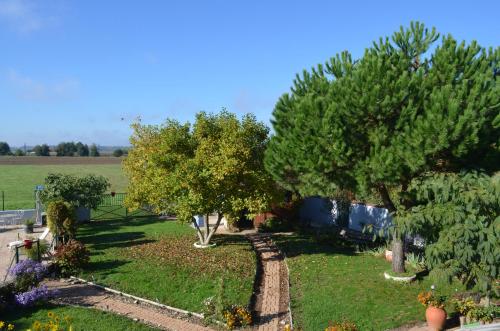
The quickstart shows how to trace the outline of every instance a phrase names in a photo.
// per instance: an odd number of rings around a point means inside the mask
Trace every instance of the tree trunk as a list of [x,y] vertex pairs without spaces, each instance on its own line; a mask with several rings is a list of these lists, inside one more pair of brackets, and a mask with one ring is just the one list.
[[219,213],[216,215],[218,215],[216,223],[213,227],[212,229],[205,239],[206,240],[206,244],[208,245],[211,238],[218,228],[220,224],[223,217],[223,214]]
[[[405,266],[404,249],[402,239],[400,238],[398,233],[396,233],[393,239],[392,246],[392,271],[396,273],[401,273],[405,272]],[[385,206],[393,217],[397,209],[396,208],[391,198],[386,186],[384,184],[380,184],[377,189],[383,201]]]
[[203,244],[204,242],[204,237],[202,232],[197,223],[196,218],[193,217],[192,220],[192,222],[195,227],[197,231],[198,239],[199,237],[200,244]]
[[209,223],[209,214],[207,214],[205,220],[205,235],[204,233],[205,240],[207,238],[210,232]]
[[396,273],[404,273],[405,271],[405,266],[404,262],[405,262],[403,245],[403,241],[399,238],[395,238],[393,239],[392,248],[392,271]]

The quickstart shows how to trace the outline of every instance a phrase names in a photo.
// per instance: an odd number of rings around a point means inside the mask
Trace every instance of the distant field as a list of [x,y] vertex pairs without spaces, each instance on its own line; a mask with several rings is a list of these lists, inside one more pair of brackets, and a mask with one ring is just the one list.
[[[34,189],[36,185],[43,184],[45,177],[50,173],[61,173],[78,175],[82,175],[91,173],[105,176],[110,181],[111,185],[110,191],[121,192],[125,192],[127,184],[127,180],[123,173],[119,158],[87,158],[27,157],[25,159],[33,159],[31,164],[8,164],[6,159],[14,159],[12,158],[0,158],[0,211],[2,208],[1,191],[4,191],[5,199],[5,210],[13,209],[34,208]],[[58,164],[51,164],[45,162],[52,162],[60,159]],[[72,164],[78,160],[80,159],[80,164]],[[114,163],[105,164],[112,161],[108,159],[113,159]]]
[[123,158],[117,157],[108,156],[94,157],[60,157],[52,156],[48,157],[28,156],[0,156],[0,165],[64,165],[68,164],[75,165],[102,164],[121,164]]

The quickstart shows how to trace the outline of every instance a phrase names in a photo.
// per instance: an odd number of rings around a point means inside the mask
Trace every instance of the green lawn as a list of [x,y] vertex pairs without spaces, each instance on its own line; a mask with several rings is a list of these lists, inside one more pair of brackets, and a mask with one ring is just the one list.
[[110,191],[121,192],[125,192],[127,184],[127,180],[122,171],[120,164],[97,164],[93,165],[0,165],[0,211],[2,207],[1,191],[4,191],[5,197],[5,210],[11,209],[34,208],[34,189],[36,185],[43,184],[45,177],[50,173],[56,172],[60,173],[81,175],[91,173],[105,176],[111,183]]
[[203,299],[215,295],[222,276],[225,286],[225,295],[230,303],[247,305],[252,294],[256,265],[256,258],[249,242],[241,236],[222,236],[214,239],[219,245],[211,249],[196,249],[192,245],[196,240],[194,229],[175,221],[144,219],[97,221],[83,225],[79,231],[79,239],[88,245],[92,254],[90,264],[81,276],[89,280],[132,294],[161,302],[168,305],[197,312],[201,312]]
[[[93,309],[80,307],[62,306],[57,306],[49,304],[32,308],[18,309],[7,312],[0,317],[0,320],[7,323],[11,323],[15,325],[15,330],[28,330],[36,320],[43,323],[49,322],[48,313],[51,312],[62,318],[66,316],[71,318],[74,331],[114,331],[131,330],[138,331],[157,330],[155,329],[131,320],[125,317]],[[66,324],[61,325],[66,327]]]
[[287,261],[290,271],[292,310],[295,323],[304,330],[324,330],[330,321],[335,321],[347,319],[356,323],[360,330],[383,330],[400,326],[410,322],[425,319],[424,313],[425,309],[417,300],[418,293],[423,290],[429,290],[433,283],[442,294],[450,294],[463,288],[458,284],[447,284],[443,282],[432,282],[428,277],[410,284],[399,284],[385,280],[382,273],[390,268],[390,264],[383,259],[366,254],[356,254],[353,249],[337,247],[324,241],[318,242],[309,236],[294,235],[290,237],[276,237],[275,240],[287,256]]

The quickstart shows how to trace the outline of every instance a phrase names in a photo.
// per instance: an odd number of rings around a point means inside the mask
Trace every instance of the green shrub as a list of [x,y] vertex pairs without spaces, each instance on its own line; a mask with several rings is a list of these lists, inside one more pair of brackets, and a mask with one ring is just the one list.
[[387,249],[387,247],[385,246],[377,246],[377,247],[370,249],[367,250],[366,253],[375,257],[383,257],[385,256],[385,252]]
[[55,255],[55,261],[60,271],[63,276],[68,276],[73,275],[77,273],[82,270],[85,265],[89,262],[90,253],[83,243],[73,239],[65,244],[57,248]]
[[74,207],[70,204],[61,200],[50,202],[47,208],[47,212],[48,226],[52,233],[63,238],[63,242],[74,237],[76,233],[76,227],[75,212]]
[[24,221],[24,224],[28,226],[34,226],[35,222],[35,221],[31,219],[28,219]]
[[70,203],[75,207],[83,207],[93,209],[95,209],[101,200],[102,196],[109,186],[109,181],[104,177],[91,174],[81,177],[63,174],[49,174],[45,179],[45,187],[41,194],[41,198],[44,203],[48,203],[52,201],[58,201],[62,200]]
[[121,149],[117,149],[113,151],[113,156],[116,157],[120,157],[124,155],[124,151]]
[[467,312],[467,317],[469,317],[471,321],[481,321],[487,323],[491,323],[494,319],[499,317],[500,315],[500,307],[498,306],[490,306],[486,307],[482,306],[476,306],[471,309]]
[[292,226],[290,222],[282,218],[276,217],[267,218],[264,222],[259,225],[259,232],[285,232],[290,231],[292,230]]
[[37,245],[35,244],[29,249],[23,247],[23,252],[29,259],[33,260],[37,260],[38,258],[38,249],[39,249],[40,254],[40,258],[41,257],[48,253],[50,249],[50,247],[47,241],[45,240],[41,240],[38,242],[39,248],[37,248]]
[[324,330],[327,331],[357,331],[359,330],[355,323],[352,322],[347,320],[344,320],[339,322],[329,323],[329,326]]
[[0,286],[0,313],[10,306],[14,301],[15,290],[15,286],[14,283],[6,283]]
[[421,271],[426,269],[426,266],[425,257],[416,253],[411,252],[406,254],[406,260],[405,262],[410,268],[414,270]]

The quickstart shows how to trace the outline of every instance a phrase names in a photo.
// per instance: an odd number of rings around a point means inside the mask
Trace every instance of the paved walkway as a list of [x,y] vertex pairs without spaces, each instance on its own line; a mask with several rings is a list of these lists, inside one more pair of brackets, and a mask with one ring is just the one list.
[[50,281],[45,284],[50,288],[59,290],[57,299],[60,303],[83,306],[86,306],[112,312],[166,330],[173,331],[213,331],[213,329],[193,323],[186,318],[182,320],[181,316],[175,317],[171,315],[175,314],[167,312],[163,309],[140,303],[131,302],[122,299],[116,295],[87,284],[75,284],[58,281]]
[[[14,225],[12,226],[1,226],[0,229],[0,283],[2,283],[10,265],[15,251],[8,248],[8,244],[11,242],[28,238],[38,238],[42,234],[45,229],[44,227],[34,227],[34,233],[30,234],[24,233],[23,227],[18,225]],[[47,240],[51,240],[48,237]]]
[[258,255],[261,264],[262,274],[256,300],[256,305],[255,309],[258,317],[257,325],[254,327],[259,331],[273,331],[282,330],[287,323],[290,323],[288,311],[289,300],[288,289],[288,275],[285,263],[283,257],[268,235],[258,234],[248,236],[252,243]]

